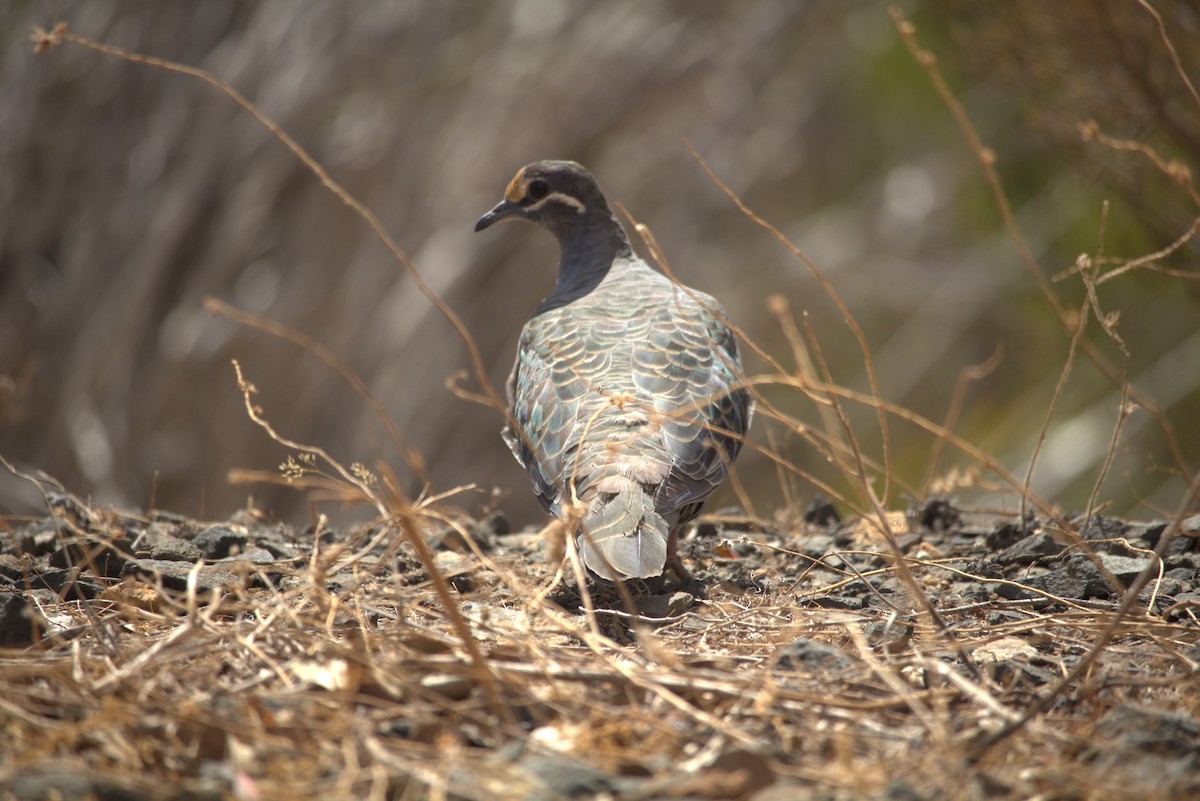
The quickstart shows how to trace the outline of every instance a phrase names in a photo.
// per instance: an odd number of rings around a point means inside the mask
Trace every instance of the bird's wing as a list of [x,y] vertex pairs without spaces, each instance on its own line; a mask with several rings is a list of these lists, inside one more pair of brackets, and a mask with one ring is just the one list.
[[608,367],[603,349],[591,347],[576,329],[557,324],[557,314],[551,312],[531,319],[522,332],[516,362],[509,380],[509,399],[515,425],[506,427],[505,438],[517,459],[528,471],[537,497],[547,511],[556,515],[560,512],[562,497],[568,482],[578,470],[575,429],[580,413],[580,400],[589,390],[588,376],[602,373]]
[[673,287],[676,297],[657,311],[647,340],[634,347],[634,384],[652,397],[661,425],[661,436],[672,458],[672,467],[657,500],[660,509],[676,510],[707,497],[725,478],[729,465],[740,448],[752,414],[752,401],[748,392],[738,385],[741,369],[735,338],[724,322],[725,312],[713,299],[701,293]]

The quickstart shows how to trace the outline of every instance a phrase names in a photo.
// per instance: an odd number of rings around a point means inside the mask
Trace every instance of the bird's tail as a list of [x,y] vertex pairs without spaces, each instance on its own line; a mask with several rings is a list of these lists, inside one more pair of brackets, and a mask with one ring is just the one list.
[[600,483],[583,519],[577,541],[584,566],[604,580],[653,578],[665,571],[670,528],[666,520],[656,511],[652,497],[635,481],[622,477],[609,477]]

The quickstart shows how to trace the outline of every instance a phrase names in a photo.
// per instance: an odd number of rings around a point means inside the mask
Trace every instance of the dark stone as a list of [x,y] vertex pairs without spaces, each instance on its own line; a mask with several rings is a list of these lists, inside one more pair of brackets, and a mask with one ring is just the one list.
[[914,630],[913,624],[898,621],[894,622],[875,621],[864,627],[863,632],[872,648],[891,654],[899,653],[905,650],[911,640]]
[[272,556],[276,560],[293,560],[301,558],[298,550],[290,544],[282,541],[261,540],[256,543],[257,548],[264,551]]
[[[195,566],[183,562],[145,559],[128,561],[123,576],[136,576],[152,584],[161,583],[162,588],[182,594],[187,591],[188,576]],[[239,586],[243,583],[241,578],[232,572],[218,568],[213,565],[203,565],[197,573],[197,590],[210,591],[219,587]]]
[[1042,597],[1041,595],[1016,584],[1004,583],[997,583],[992,589],[998,597],[1008,600],[1029,600]]
[[11,541],[7,538],[0,538],[0,548],[6,553],[14,553],[20,555],[41,556],[51,553],[57,549],[59,543],[58,524],[52,519],[47,518],[19,529]]
[[490,552],[496,548],[497,538],[511,533],[511,527],[506,517],[501,512],[496,511],[471,526],[471,532],[472,536],[479,548],[485,552]]
[[962,587],[961,592],[961,599],[959,603],[954,605],[978,604],[986,602],[991,595],[986,588],[974,583],[970,583]]
[[778,651],[778,667],[785,669],[820,671],[844,670],[855,664],[841,649],[807,638],[801,637],[782,646]]
[[804,541],[800,547],[801,552],[806,556],[815,560],[821,559],[834,548],[833,537],[829,534],[825,532],[817,532],[804,537]]
[[994,551],[999,551],[1010,547],[1025,537],[1030,533],[1028,529],[1023,528],[1013,523],[1008,522],[997,525],[985,539],[985,544],[988,549]]
[[1144,607],[1153,601],[1154,605],[1149,611],[1161,613],[1177,603],[1177,598],[1189,590],[1190,588],[1177,581],[1164,578],[1161,583],[1152,582],[1138,594],[1138,603]]
[[1172,554],[1164,557],[1164,565],[1167,570],[1184,568],[1182,569],[1196,570],[1198,566],[1196,557],[1191,554]]
[[59,517],[70,522],[80,529],[87,531],[94,531],[95,527],[94,515],[88,507],[70,495],[51,490],[47,493],[46,500],[52,516]]
[[837,596],[823,596],[810,599],[808,603],[819,608],[857,610],[863,610],[866,606],[866,602],[864,598],[845,595]]
[[475,589],[476,585],[475,581],[468,574],[460,574],[448,578],[447,583],[457,592],[461,594],[467,594],[471,592]]
[[189,542],[174,535],[176,529],[167,527],[160,523],[153,523],[134,541],[133,548],[134,552],[138,557],[162,560],[194,563],[202,557],[201,549],[193,542]]
[[949,501],[939,498],[927,500],[918,510],[917,519],[921,527],[927,530],[938,532],[943,532],[957,529],[961,522],[961,514]]
[[89,600],[95,598],[104,590],[104,586],[93,580],[89,572],[73,568],[63,568],[48,570],[31,576],[30,585],[35,588],[44,587],[51,590],[64,600]]
[[978,523],[962,523],[957,530],[958,536],[975,540],[984,540],[994,530],[992,526],[983,525]]
[[17,647],[26,645],[33,641],[34,627],[32,616],[33,609],[24,595],[16,592],[1,592],[0,597],[0,647]]
[[1127,748],[1165,756],[1183,756],[1200,754],[1200,721],[1184,713],[1132,704],[1115,707],[1103,715],[1094,727],[1093,734],[1120,744]]
[[695,597],[687,592],[678,591],[670,593],[650,595],[633,599],[638,613],[646,617],[659,619],[678,616],[684,613],[695,602]]
[[241,552],[219,561],[224,563],[235,562],[247,562],[256,565],[266,565],[273,564],[276,560],[275,554],[271,550],[264,547],[260,547],[256,546],[248,548]]
[[0,553],[0,578],[4,578],[19,583],[25,578],[29,571],[30,567],[26,560],[12,554],[4,553]]
[[1042,561],[1048,557],[1056,556],[1064,550],[1064,546],[1057,542],[1048,533],[1041,533],[1032,536],[1026,537],[1006,548],[996,556],[996,561],[1003,565],[1018,564],[1031,564]]
[[[1022,582],[1027,586],[1061,598],[1079,600],[1093,598],[1110,598],[1114,590],[1095,565],[1083,555],[1072,555],[1061,566],[1057,566],[1043,574]],[[1125,557],[1109,557],[1116,559],[1128,559]]]
[[992,610],[987,613],[985,618],[988,624],[992,626],[998,626],[1013,623],[1024,619],[1024,616],[1016,612],[1001,610]]
[[192,543],[200,549],[206,559],[212,560],[223,559],[233,554],[244,550],[248,541],[248,536],[244,528],[231,526],[224,524],[217,524],[208,527],[196,533],[192,538]]
[[[1190,619],[1186,609],[1200,609],[1200,591],[1191,591],[1183,592],[1176,595],[1171,599],[1171,603],[1180,605],[1180,608],[1171,613],[1168,618],[1173,621],[1183,619]],[[1194,661],[1200,661],[1200,645],[1193,649],[1194,653],[1189,656]]]
[[1165,571],[1164,578],[1185,583],[1191,583],[1196,581],[1197,577],[1197,573],[1194,568],[1186,567],[1176,567]]
[[1138,558],[1126,556],[1107,554],[1098,554],[1099,559],[1113,575],[1127,586],[1144,570],[1154,561],[1147,557]]
[[1125,522],[1114,518],[1099,516],[1093,516],[1079,533],[1084,540],[1090,541],[1106,539],[1113,539],[1125,537],[1133,526]]
[[987,579],[988,578],[998,579],[1004,576],[1001,566],[997,559],[993,557],[981,557],[970,561],[964,567],[964,571],[969,574]]
[[61,568],[66,569],[80,567],[101,578],[110,578],[119,576],[128,558],[128,554],[119,549],[115,542],[87,536],[82,536],[65,542],[49,556],[49,565],[53,568]]
[[1156,546],[1167,525],[1166,521],[1155,521],[1153,522],[1132,524],[1127,531],[1127,537],[1132,540],[1139,539],[1152,548]]
[[826,527],[840,522],[841,518],[833,504],[828,498],[818,494],[814,498],[804,513],[803,518],[804,522],[816,526]]

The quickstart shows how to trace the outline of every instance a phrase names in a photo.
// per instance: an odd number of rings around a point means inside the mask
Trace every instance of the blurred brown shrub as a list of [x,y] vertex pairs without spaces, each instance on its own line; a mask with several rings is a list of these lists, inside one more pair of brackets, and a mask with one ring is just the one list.
[[[499,385],[524,318],[553,281],[553,243],[528,228],[474,238],[470,227],[521,164],[561,156],[587,163],[612,197],[653,228],[677,274],[718,297],[755,340],[783,352],[762,300],[777,290],[810,315],[840,382],[862,387],[862,365],[853,340],[805,269],[736,211],[687,154],[687,137],[757,212],[776,223],[825,270],[868,330],[886,397],[940,420],[959,371],[1005,345],[1005,362],[969,396],[962,431],[1016,468],[1027,455],[1067,351],[1067,339],[1044,312],[999,226],[969,153],[878,4],[715,3],[565,4],[543,1],[295,4],[286,0],[197,3],[65,1],[10,5],[0,15],[0,453],[100,500],[222,515],[244,500],[247,490],[224,482],[229,467],[274,468],[286,455],[246,420],[228,361],[239,358],[276,427],[348,461],[400,463],[359,399],[315,359],[291,345],[206,314],[201,299],[208,294],[295,327],[329,346],[365,377],[428,464],[437,489],[467,483],[514,490],[504,506],[524,521],[538,520],[522,475],[498,439],[499,415],[451,396],[444,379],[467,364],[463,345],[366,229],[254,121],[206,84],[66,46],[36,57],[26,41],[30,28],[62,18],[84,36],[211,70],[246,93],[379,215],[425,276],[470,325]],[[1138,192],[1157,180],[1121,153],[1030,135],[1021,120],[1051,114],[1054,131],[1094,116],[1115,135],[1152,138],[1195,165],[1196,117],[1147,16],[1131,2],[1112,17],[1130,64],[1102,60],[1084,3],[1004,4],[1002,12],[946,0],[919,6],[916,17],[999,159],[1022,224],[1046,273],[1059,272],[1096,244],[1100,199],[1117,194],[1106,253],[1134,256],[1165,246],[1197,212],[1167,193]],[[1134,377],[1180,421],[1200,412],[1200,327],[1193,284],[1142,272],[1116,283],[1103,301],[1123,312]],[[1039,488],[1069,504],[1084,501],[1116,418],[1116,389],[1082,369],[1059,408],[1067,440],[1051,440],[1038,474]],[[1159,434],[1138,417],[1123,442],[1128,457],[1109,484],[1117,506],[1173,502],[1180,482],[1146,466],[1170,464]],[[1187,68],[1196,69],[1195,17],[1187,3],[1160,4]],[[765,459],[741,464],[753,496],[770,508],[779,502],[779,484]],[[930,444],[897,431],[897,469],[919,480]],[[0,511],[30,510],[40,501],[23,482],[0,476]],[[264,488],[262,502],[284,514],[303,508],[295,494]],[[793,456],[818,473],[828,468],[796,445]],[[1200,450],[1194,427],[1181,433],[1188,454]],[[1063,294],[1077,304],[1081,288],[1065,283]],[[1171,262],[1194,264],[1190,245]],[[863,443],[876,449],[866,414]]]

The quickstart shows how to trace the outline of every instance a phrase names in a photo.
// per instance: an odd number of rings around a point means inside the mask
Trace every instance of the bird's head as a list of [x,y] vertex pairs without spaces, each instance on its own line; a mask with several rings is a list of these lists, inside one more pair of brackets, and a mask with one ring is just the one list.
[[561,239],[574,227],[588,219],[612,220],[611,212],[599,187],[589,172],[579,164],[571,161],[540,161],[520,169],[507,186],[503,200],[477,221],[475,231],[481,231],[500,221],[518,219],[529,221],[545,227]]

